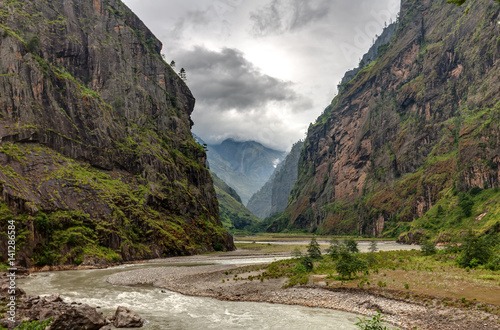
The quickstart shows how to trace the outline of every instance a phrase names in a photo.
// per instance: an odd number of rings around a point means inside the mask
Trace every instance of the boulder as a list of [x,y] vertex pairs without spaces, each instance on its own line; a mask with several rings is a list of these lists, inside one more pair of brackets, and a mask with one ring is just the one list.
[[93,308],[87,305],[83,305],[79,306],[73,306],[69,308],[62,314],[58,316],[50,326],[51,330],[68,330],[66,329],[96,330],[100,329],[106,325],[105,318],[100,314]]
[[139,315],[134,312],[123,306],[119,306],[117,309],[115,314],[114,325],[117,328],[136,328],[144,326],[144,320]]

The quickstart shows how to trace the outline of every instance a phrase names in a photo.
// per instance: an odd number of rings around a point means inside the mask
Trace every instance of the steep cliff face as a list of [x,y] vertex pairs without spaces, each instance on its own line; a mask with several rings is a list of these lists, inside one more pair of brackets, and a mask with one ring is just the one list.
[[469,1],[462,7],[446,4],[446,0],[405,0],[402,5],[396,36],[380,58],[361,70],[310,128],[299,163],[299,179],[291,195],[291,204],[271,229],[304,228],[312,231],[336,233],[357,233],[394,236],[410,231],[409,236],[420,229],[437,232],[469,227],[487,230],[498,218],[499,206],[500,120],[500,5],[490,0]]
[[[219,217],[217,200],[210,175],[205,165],[206,157],[203,148],[194,142],[190,132],[194,98],[186,85],[162,59],[160,53],[162,45],[139,19],[119,0],[48,1],[38,0],[28,1],[0,0],[0,136],[1,140],[0,163],[1,217],[3,227],[7,218],[17,219],[19,262],[27,266],[63,263],[92,263],[98,260],[128,260],[213,250],[215,246],[229,249],[233,248],[232,238],[223,230]],[[0,252],[5,259],[6,244],[2,238]]]
[[298,169],[298,162],[304,142],[300,141],[294,144],[290,152],[286,157],[284,161],[279,164],[269,180],[259,191],[252,196],[247,206],[249,210],[262,219],[274,214],[285,210],[288,204],[288,199],[291,191],[294,186],[297,179]]
[[360,64],[357,68],[347,71],[338,86],[339,93],[343,92],[345,87],[350,81],[356,77],[357,73],[366,66],[377,60],[380,56],[384,54],[387,49],[388,45],[391,41],[396,32],[397,24],[398,23],[394,22],[389,25],[390,26],[385,27],[382,33],[375,41],[368,51],[361,59]]

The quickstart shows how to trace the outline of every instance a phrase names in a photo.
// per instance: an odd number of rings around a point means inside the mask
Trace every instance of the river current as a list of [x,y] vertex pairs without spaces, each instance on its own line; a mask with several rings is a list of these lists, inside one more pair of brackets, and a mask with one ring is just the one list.
[[30,295],[48,295],[60,293],[66,302],[78,302],[97,307],[107,316],[111,316],[118,306],[125,306],[136,312],[148,321],[143,329],[150,330],[174,329],[178,330],[227,329],[283,329],[292,330],[313,329],[317,330],[326,329],[358,329],[356,325],[358,315],[334,310],[274,304],[250,302],[231,302],[202,297],[193,297],[150,286],[114,286],[106,282],[106,278],[110,275],[131,270],[152,267],[161,267],[192,266],[205,264],[237,264],[271,262],[276,258],[232,259],[228,258],[212,259],[205,261],[201,259],[185,263],[154,263],[127,265],[105,269],[38,273],[30,278],[19,280],[20,286]]

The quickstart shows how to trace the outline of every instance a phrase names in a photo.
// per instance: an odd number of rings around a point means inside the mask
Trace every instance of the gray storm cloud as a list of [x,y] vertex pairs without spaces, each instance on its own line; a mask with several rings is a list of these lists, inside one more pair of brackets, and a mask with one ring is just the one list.
[[332,0],[313,0],[309,1],[297,0],[272,0],[270,3],[252,12],[250,15],[253,24],[252,32],[258,36],[263,36],[271,34],[281,34],[289,31],[293,31],[301,28],[328,16],[334,3]]
[[293,83],[284,81],[270,76],[260,71],[251,63],[244,58],[243,53],[235,49],[225,48],[218,52],[209,50],[199,46],[189,50],[180,52],[176,55],[179,64],[187,70],[188,83],[198,101],[205,106],[215,107],[222,111],[235,110],[239,112],[253,111],[266,105],[270,102],[283,102],[298,103],[300,107],[311,106],[307,99],[299,95],[292,89]]
[[310,110],[312,106],[312,101],[296,92],[293,88],[294,84],[267,75],[256,68],[252,63],[245,59],[243,53],[236,49],[226,48],[219,51],[213,51],[198,45],[190,50],[184,50],[175,54],[178,69],[182,67],[186,69],[188,84],[197,100],[193,118],[195,122],[195,132],[211,143],[218,142],[224,138],[231,137],[241,140],[255,140],[268,146],[284,150],[288,144],[293,143],[296,135],[292,133],[295,128],[285,123],[287,114]]

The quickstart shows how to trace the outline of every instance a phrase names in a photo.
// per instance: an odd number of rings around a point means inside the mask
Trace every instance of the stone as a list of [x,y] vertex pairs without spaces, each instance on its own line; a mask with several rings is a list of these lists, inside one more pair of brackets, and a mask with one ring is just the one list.
[[119,306],[116,311],[115,315],[114,326],[117,328],[136,328],[144,326],[144,320],[139,315],[134,312],[123,306]]

